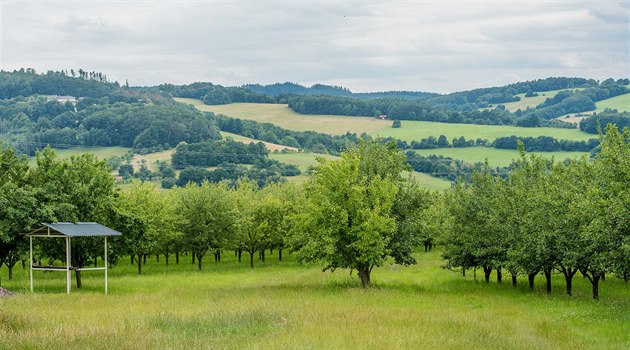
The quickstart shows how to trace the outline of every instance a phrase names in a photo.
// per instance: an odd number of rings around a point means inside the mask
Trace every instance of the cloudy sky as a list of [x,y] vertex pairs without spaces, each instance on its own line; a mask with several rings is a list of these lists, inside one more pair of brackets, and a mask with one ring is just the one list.
[[251,1],[92,1],[36,2],[30,1],[0,2],[0,67],[5,71],[29,66],[39,71],[83,68],[106,73],[111,79],[123,82],[127,78],[131,85],[152,85],[168,82],[178,84],[205,81],[231,86],[252,83],[295,82],[308,85],[318,83],[344,86],[354,91],[413,90],[439,92],[452,92],[553,76],[575,76],[599,79],[629,77],[630,6],[627,1],[321,1]]

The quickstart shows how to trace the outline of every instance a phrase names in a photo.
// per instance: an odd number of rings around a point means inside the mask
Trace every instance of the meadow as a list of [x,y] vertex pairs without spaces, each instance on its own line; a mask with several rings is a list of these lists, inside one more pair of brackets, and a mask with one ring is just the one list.
[[369,117],[347,117],[327,115],[305,115],[294,112],[287,105],[271,104],[239,103],[209,106],[198,100],[181,98],[176,101],[192,104],[199,109],[238,118],[249,119],[259,122],[268,122],[287,129],[299,131],[312,130],[332,134],[342,134],[348,131],[359,134],[365,132],[373,136],[394,137],[409,142],[432,136],[446,135],[450,142],[453,138],[463,136],[467,139],[473,139],[482,138],[491,141],[498,137],[514,135],[526,137],[530,136],[534,137],[543,135],[554,137],[558,139],[579,140],[586,140],[595,136],[573,129],[547,128],[528,128],[512,126],[503,126],[443,123],[423,121],[414,121],[402,120],[402,128],[391,128],[391,121],[384,121]]
[[[630,341],[630,286],[611,276],[601,283],[601,300],[592,301],[588,280],[575,276],[573,297],[564,296],[562,275],[554,275],[552,293],[547,295],[544,290],[544,277],[537,278],[535,290],[529,291],[524,277],[520,277],[518,287],[512,287],[509,281],[484,283],[481,271],[475,280],[471,270],[464,279],[460,273],[442,269],[439,250],[428,253],[417,253],[418,264],[410,267],[387,265],[373,270],[373,289],[362,290],[356,275],[344,270],[323,273],[319,266],[298,265],[287,253],[283,262],[278,262],[276,254],[269,254],[265,263],[257,260],[255,269],[236,262],[232,254],[226,251],[221,263],[206,262],[201,272],[184,255],[179,264],[164,265],[163,256],[158,264],[152,257],[139,277],[126,258],[110,270],[109,295],[103,295],[103,273],[85,272],[84,289],[65,294],[64,274],[35,272],[35,293],[28,292],[28,271],[19,267],[13,281],[2,280],[2,286],[21,294],[0,301],[0,349],[142,349],[157,348],[180,349],[278,349],[413,349],[626,349]],[[0,274],[6,277],[6,268]]]
[[193,105],[198,109],[202,111],[211,112],[237,118],[253,120],[262,123],[271,123],[283,128],[298,131],[307,131],[311,130],[334,135],[344,134],[348,132],[360,134],[364,132],[369,134],[390,126],[392,121],[385,121],[369,117],[348,117],[332,115],[308,115],[296,113],[285,104],[234,103],[223,105],[205,105],[202,101],[195,99],[175,98],[176,101]]
[[597,137],[597,135],[588,134],[576,129],[551,128],[547,127],[533,128],[529,128],[510,126],[441,123],[422,121],[412,121],[402,120],[400,128],[386,128],[373,134],[384,137],[394,137],[409,142],[432,136],[436,137],[440,135],[445,135],[450,142],[457,137],[463,136],[467,139],[475,139],[479,138],[491,141],[499,137],[511,136],[512,135],[526,137],[550,136],[558,139],[575,140],[586,140]]
[[[461,159],[471,163],[484,162],[487,157],[490,166],[505,166],[509,164],[520,157],[519,152],[515,150],[500,149],[485,147],[468,147],[464,148],[447,148],[431,149],[413,150],[422,156],[435,155],[440,155],[457,159]],[[536,154],[548,159],[554,158],[557,161],[562,161],[568,158],[573,159],[583,156],[590,156],[590,152],[528,152],[528,154]]]
[[520,100],[515,102],[503,103],[506,109],[511,112],[515,112],[516,110],[520,109],[524,111],[529,108],[534,108],[545,101],[548,98],[552,98],[559,92],[564,90],[551,90],[549,91],[537,92],[538,96],[526,97],[525,93],[517,94],[516,96],[520,97]]
[[[77,156],[86,153],[91,153],[96,155],[98,159],[106,159],[112,156],[121,156],[132,150],[131,148],[116,146],[111,147],[77,147],[62,149],[55,149],[57,156],[62,159],[69,158],[72,156]],[[31,165],[35,164],[36,158],[34,157],[29,158],[29,162]]]

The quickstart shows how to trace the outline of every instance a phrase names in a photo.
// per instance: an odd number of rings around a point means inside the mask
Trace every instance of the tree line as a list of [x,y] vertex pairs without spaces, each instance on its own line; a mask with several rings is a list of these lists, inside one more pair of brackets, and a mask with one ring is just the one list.
[[592,298],[599,298],[599,281],[611,272],[627,281],[630,276],[630,252],[627,248],[630,241],[630,224],[627,219],[630,214],[630,129],[620,134],[614,126],[609,126],[601,145],[601,151],[592,163],[585,159],[560,163],[552,163],[534,155],[527,156],[522,149],[521,159],[505,178],[492,176],[487,168],[474,174],[470,183],[459,183],[447,197],[452,220],[450,229],[443,238],[445,258],[451,268],[460,267],[463,271],[478,267],[483,269],[487,282],[493,269],[497,271],[497,280],[501,283],[503,270],[509,272],[515,285],[519,274],[527,276],[529,286],[533,289],[535,276],[542,272],[545,277],[547,292],[551,292],[551,281],[554,271],[560,272],[565,280],[567,294],[572,295],[572,278],[579,272],[592,283]]
[[164,105],[156,103],[132,102],[111,102],[108,97],[97,99],[86,98],[78,101],[76,105],[54,101],[48,101],[43,97],[31,97],[0,100],[0,134],[6,142],[13,144],[25,154],[34,155],[35,150],[49,144],[59,148],[82,146],[116,146],[133,147],[137,153],[147,153],[175,147],[180,141],[195,142],[220,138],[216,125],[193,107],[182,105]]
[[580,130],[592,134],[597,134],[601,131],[605,133],[606,129],[601,126],[611,124],[616,125],[619,131],[626,127],[630,127],[630,112],[622,112],[620,113],[616,110],[607,109],[600,113],[594,113],[590,116],[581,120],[579,124]]

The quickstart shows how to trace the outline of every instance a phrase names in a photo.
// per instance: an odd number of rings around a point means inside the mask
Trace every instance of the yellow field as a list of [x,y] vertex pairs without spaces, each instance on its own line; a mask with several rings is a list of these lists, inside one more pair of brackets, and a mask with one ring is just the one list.
[[299,150],[294,147],[286,146],[278,144],[263,141],[254,139],[239,135],[227,132],[221,131],[220,134],[225,138],[229,137],[235,141],[242,142],[247,144],[252,143],[262,142],[270,152],[277,151],[281,151],[285,149],[289,151],[296,152]]
[[308,115],[296,113],[285,104],[236,103],[224,105],[205,105],[202,101],[195,99],[175,98],[176,101],[193,105],[200,110],[242,119],[254,120],[261,123],[271,123],[286,129],[298,131],[306,131],[313,130],[319,132],[335,135],[345,134],[347,132],[360,134],[364,132],[370,134],[391,126],[392,121],[385,121],[369,117],[354,117],[330,115]]

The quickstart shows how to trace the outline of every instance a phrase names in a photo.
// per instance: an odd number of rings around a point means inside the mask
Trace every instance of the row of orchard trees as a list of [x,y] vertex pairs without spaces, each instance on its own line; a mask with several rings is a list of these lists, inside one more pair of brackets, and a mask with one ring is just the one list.
[[505,178],[491,176],[487,170],[476,173],[470,183],[457,185],[447,196],[447,205],[451,214],[450,228],[444,238],[444,255],[450,266],[460,267],[464,270],[472,268],[483,268],[487,282],[492,271],[496,270],[498,282],[502,280],[502,270],[509,271],[514,285],[519,274],[528,276],[529,286],[533,288],[535,276],[542,272],[546,279],[546,288],[550,293],[552,273],[558,270],[565,277],[566,291],[571,296],[573,278],[578,271],[592,283],[593,298],[598,298],[599,281],[608,273],[613,273],[627,280],[630,275],[630,129],[620,134],[615,127],[609,126],[601,142],[601,153],[592,161],[584,159],[568,162],[554,163],[533,155],[527,156],[522,152],[520,160]]
[[265,249],[277,249],[281,260],[289,225],[288,219],[296,209],[301,193],[294,184],[272,184],[260,189],[253,181],[241,180],[231,189],[226,182],[218,183],[204,182],[200,185],[194,184],[168,191],[156,191],[152,184],[135,182],[121,189],[117,202],[118,217],[111,223],[122,232],[121,252],[129,254],[136,263],[140,274],[145,255],[164,255],[167,263],[170,256],[175,255],[178,262],[180,253],[191,252],[200,270],[205,256],[210,252],[218,261],[223,250],[232,250],[237,252],[240,262],[243,251],[249,254],[250,267],[254,267],[254,256],[258,251],[263,259]]
[[[289,184],[272,184],[260,189],[254,182],[242,179],[232,186],[227,183],[213,184],[206,182],[166,191],[156,191],[151,184],[135,182],[117,189],[105,163],[88,154],[59,160],[51,148],[37,155],[36,166],[29,166],[26,158],[17,156],[12,148],[4,148],[0,153],[0,263],[7,266],[11,275],[13,267],[27,256],[27,243],[22,233],[41,222],[71,221],[97,221],[120,231],[124,235],[112,239],[110,256],[113,263],[122,256],[130,256],[137,264],[139,274],[148,255],[175,256],[178,262],[180,253],[191,252],[200,270],[208,252],[220,261],[221,251],[236,250],[240,262],[242,252],[248,253],[251,268],[257,251],[264,260],[264,251],[272,247],[281,255],[283,249],[290,248],[300,262],[322,262],[327,269],[348,268],[357,271],[363,287],[370,287],[372,269],[383,264],[390,258],[401,265],[416,263],[411,253],[423,242],[422,233],[429,230],[426,213],[436,197],[400,175],[407,167],[404,156],[393,143],[383,144],[376,141],[360,141],[356,147],[344,152],[340,161],[321,160],[314,174],[304,186]],[[103,253],[101,240],[84,237],[72,240],[72,265],[81,268],[96,262]],[[63,260],[63,250],[51,239],[38,241],[35,258],[40,261]],[[77,286],[81,287],[81,272],[76,270]]]

